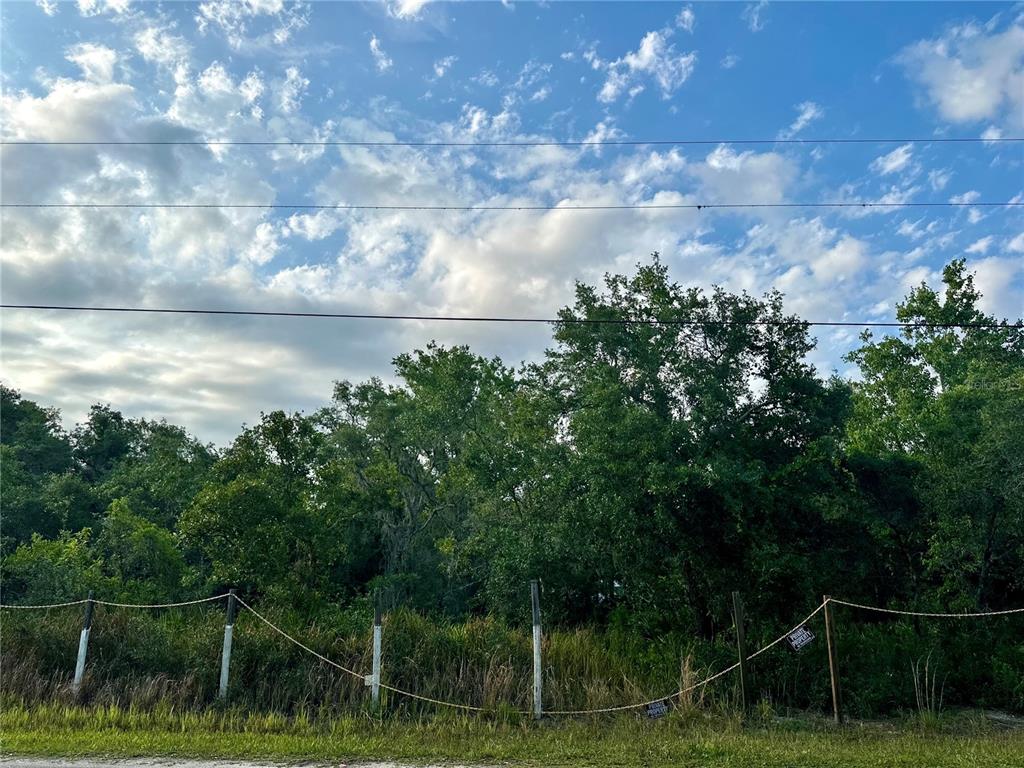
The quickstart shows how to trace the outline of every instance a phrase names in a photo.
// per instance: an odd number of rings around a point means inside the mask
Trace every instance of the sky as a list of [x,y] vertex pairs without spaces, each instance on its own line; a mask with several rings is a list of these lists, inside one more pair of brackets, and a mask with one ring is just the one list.
[[[347,211],[287,209],[2,209],[0,292],[5,303],[460,315],[550,316],[571,301],[576,280],[597,284],[608,271],[629,273],[657,250],[679,283],[749,292],[784,291],[787,310],[813,321],[893,320],[895,304],[916,284],[938,282],[944,263],[966,257],[990,313],[1015,320],[1024,314],[1024,217],[1017,207],[557,211],[564,206],[720,203],[1019,201],[1024,193],[1024,145],[993,140],[1024,136],[1024,3],[450,3],[409,0],[369,3],[265,0],[145,3],[122,0],[38,1],[0,4],[2,134],[5,141],[192,141],[194,145],[0,146],[0,191],[4,203],[142,203],[553,206],[549,211]],[[220,446],[269,409],[313,410],[329,402],[334,379],[390,378],[392,357],[436,340],[516,363],[540,358],[551,339],[547,326],[226,317],[74,314],[7,309],[0,316],[0,380],[31,398],[59,408],[70,426],[96,402],[109,403],[131,417],[165,418]],[[521,142],[704,139],[700,145],[480,147],[264,147],[209,145],[209,141],[332,141]],[[857,330],[820,328],[811,360],[823,374],[857,375],[842,356],[857,344]],[[819,138],[926,139],[874,144],[780,144],[776,140]],[[936,143],[929,138],[985,138],[977,143]],[[729,145],[728,139],[767,139],[771,144]]]

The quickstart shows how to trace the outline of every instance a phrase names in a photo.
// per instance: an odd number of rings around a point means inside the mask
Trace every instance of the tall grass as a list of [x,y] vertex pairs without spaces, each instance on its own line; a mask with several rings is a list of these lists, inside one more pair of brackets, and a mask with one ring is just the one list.
[[[96,607],[85,682],[81,699],[69,690],[82,616],[74,609],[0,614],[0,695],[5,705],[85,704],[147,711],[167,707],[192,712],[224,707],[216,698],[224,617],[222,608],[198,606],[152,612]],[[996,707],[1024,712],[1024,635],[1010,627],[940,630],[895,623],[858,626],[842,623],[839,645],[844,694],[852,714],[866,716],[916,708],[914,660],[933,653],[931,666],[949,670],[944,689],[947,704]],[[530,631],[484,616],[457,622],[437,620],[402,609],[386,618],[384,634],[383,682],[426,696],[483,707],[500,718],[531,707],[532,661]],[[619,629],[557,628],[544,633],[544,703],[546,709],[585,709],[607,707],[665,696],[695,683],[736,660],[732,637],[726,634],[708,642],[676,633],[646,639]],[[258,713],[318,713],[336,715],[366,710],[369,696],[361,677],[346,675],[288,642],[244,610],[236,622],[228,706]],[[824,639],[795,654],[781,645],[752,663],[753,689],[769,710],[826,712],[830,703]],[[327,610],[311,620],[294,612],[258,605],[268,618],[320,653],[358,672],[370,671],[370,614],[363,608]],[[736,678],[731,675],[681,697],[681,709],[730,710],[736,703]],[[384,710],[401,716],[437,711],[434,706],[384,691]],[[752,648],[775,636],[779,628],[753,628],[747,637]]]

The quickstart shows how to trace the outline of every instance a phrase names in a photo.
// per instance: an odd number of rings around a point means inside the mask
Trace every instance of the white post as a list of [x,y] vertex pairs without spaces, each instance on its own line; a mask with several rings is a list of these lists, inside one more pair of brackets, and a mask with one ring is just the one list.
[[379,601],[376,601],[373,631],[372,681],[371,686],[371,699],[374,707],[379,706],[380,696],[381,672],[382,623],[381,611]]
[[222,659],[219,689],[219,698],[226,699],[228,690],[230,658],[231,654],[233,634],[233,629],[236,613],[236,590],[231,589],[228,596],[227,615],[223,642]]
[[89,591],[87,599],[83,627],[80,634],[80,639],[73,683],[73,692],[76,697],[80,692],[85,670],[88,644],[94,607],[93,598],[93,592]]
[[539,585],[537,580],[531,580],[531,592],[533,623],[533,642],[534,700],[534,715],[536,719],[542,718],[542,671],[541,648],[542,635],[541,630],[539,595]]

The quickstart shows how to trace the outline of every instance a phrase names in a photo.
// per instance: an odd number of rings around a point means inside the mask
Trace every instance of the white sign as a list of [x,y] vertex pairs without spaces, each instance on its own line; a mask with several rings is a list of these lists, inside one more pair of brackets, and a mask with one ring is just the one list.
[[647,706],[647,714],[649,718],[656,719],[665,716],[668,712],[668,705],[666,701],[658,701],[652,703]]
[[788,641],[793,650],[800,650],[811,642],[816,636],[805,627],[807,626],[801,626],[788,635]]

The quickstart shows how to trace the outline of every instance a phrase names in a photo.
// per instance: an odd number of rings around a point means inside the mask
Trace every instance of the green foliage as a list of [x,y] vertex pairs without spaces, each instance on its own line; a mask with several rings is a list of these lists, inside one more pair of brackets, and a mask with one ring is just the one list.
[[8,595],[15,595],[25,602],[42,604],[82,599],[90,589],[101,589],[107,585],[99,564],[93,557],[89,545],[91,532],[88,528],[73,534],[65,533],[50,541],[35,533],[29,543],[22,546],[4,559],[4,586],[5,602]]
[[[822,378],[808,361],[815,342],[774,291],[761,297],[676,285],[657,254],[631,276],[607,275],[602,286],[577,285],[574,303],[561,311],[545,359],[515,370],[462,346],[429,345],[394,359],[394,381],[337,382],[330,405],[312,414],[269,412],[219,452],[172,424],[131,419],[103,404],[67,435],[57,414],[3,387],[0,414],[0,550],[4,600],[49,602],[81,597],[90,587],[103,597],[143,603],[209,595],[233,586],[249,599],[287,607],[289,627],[315,620],[314,640],[341,660],[361,659],[372,598],[391,612],[392,672],[410,686],[495,701],[526,701],[528,580],[540,578],[545,625],[558,628],[547,653],[571,680],[586,680],[585,701],[615,702],[628,694],[656,692],[681,674],[731,663],[729,592],[740,589],[755,621],[748,635],[765,641],[825,592],[876,604],[953,610],[1024,605],[1024,327],[992,324],[963,262],[949,264],[940,287],[918,286],[897,308],[898,319],[914,324],[895,337],[865,335],[848,359],[859,367],[858,379]],[[851,710],[866,714],[913,705],[912,661],[928,657],[947,676],[947,700],[1024,709],[1022,649],[1010,629],[935,634],[924,626],[852,624],[842,637],[859,651],[845,662]],[[360,681],[339,688],[292,649],[275,648],[269,639],[238,656],[255,701],[280,707],[294,699],[352,703],[363,696]],[[770,706],[826,707],[822,643],[759,674]],[[185,625],[168,620],[147,629],[177,650],[135,647],[109,669],[124,686],[125,669],[157,670],[217,653],[179,636]],[[191,700],[206,700],[216,680],[206,673],[180,684]],[[580,695],[554,685],[552,696],[569,706]],[[49,647],[26,630],[24,649]],[[143,631],[138,619],[117,626],[121,632]],[[445,690],[449,673],[464,682]]]
[[135,601],[146,603],[169,602],[176,600],[182,594],[182,581],[185,570],[184,558],[170,532],[132,513],[127,500],[118,498],[110,507],[102,523],[95,544],[95,549],[109,578],[122,585],[122,593]]
[[900,321],[922,324],[905,330],[902,338],[888,337],[877,341],[865,332],[862,346],[848,357],[860,366],[864,379],[855,388],[854,409],[848,429],[853,453],[877,456],[877,460],[917,467],[912,478],[914,503],[919,506],[913,543],[902,534],[907,553],[921,556],[934,598],[941,604],[966,609],[1001,603],[1009,594],[1020,595],[1024,570],[1024,328],[1017,326],[949,328],[948,323],[989,324],[997,322],[977,309],[979,296],[962,261],[953,262],[944,269],[944,295],[924,284],[914,290],[896,310]]

